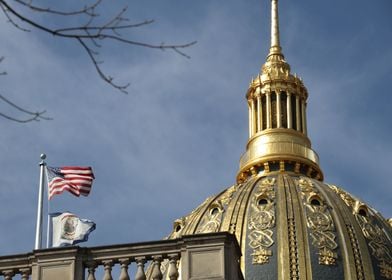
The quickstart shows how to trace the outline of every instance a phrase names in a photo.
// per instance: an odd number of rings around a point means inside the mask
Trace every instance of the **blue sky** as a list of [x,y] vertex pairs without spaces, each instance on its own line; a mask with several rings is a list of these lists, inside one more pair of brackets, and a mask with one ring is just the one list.
[[[50,205],[53,211],[69,211],[97,222],[97,229],[91,235],[87,246],[161,239],[170,232],[175,219],[187,214],[207,197],[234,184],[240,156],[245,150],[247,138],[247,111],[245,95],[250,79],[258,73],[268,51],[269,39],[269,0],[211,0],[189,1],[177,0],[149,1],[116,1],[116,5],[107,2],[101,13],[113,13],[128,2],[131,21],[155,19],[157,23],[133,31],[131,37],[149,42],[183,43],[198,40],[197,44],[185,51],[193,58],[187,59],[172,52],[109,44],[102,50],[103,68],[120,82],[131,82],[128,96],[118,92],[100,80],[84,52],[75,42],[66,41],[34,31],[27,33],[17,30],[1,15],[0,35],[3,39],[0,45],[0,55],[6,58],[0,67],[9,74],[1,77],[1,93],[21,105],[33,110],[45,109],[54,120],[21,125],[1,119],[1,157],[2,175],[0,179],[0,255],[30,251],[33,247],[35,227],[40,153],[46,152],[48,165],[93,165],[96,177],[91,195],[86,198],[75,198],[68,194],[55,197]],[[308,108],[308,129],[313,148],[319,155],[326,182],[338,185],[369,203],[386,217],[392,217],[392,185],[389,175],[392,162],[390,108],[392,102],[390,83],[392,71],[392,4],[391,0],[321,1],[294,1],[280,0],[281,41],[284,53],[294,72],[301,76],[309,91]],[[35,15],[36,19],[50,24],[52,19]],[[5,113],[8,109],[1,103],[0,108]]]

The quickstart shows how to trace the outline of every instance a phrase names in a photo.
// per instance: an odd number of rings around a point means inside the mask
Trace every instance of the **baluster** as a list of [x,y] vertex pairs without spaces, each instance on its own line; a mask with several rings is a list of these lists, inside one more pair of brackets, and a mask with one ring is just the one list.
[[88,272],[88,278],[86,279],[91,280],[96,280],[95,275],[95,271],[97,266],[96,262],[92,261],[90,261],[86,263],[87,268]]
[[176,254],[172,255],[169,255],[169,268],[168,275],[170,280],[177,280],[179,276],[178,268],[177,267],[178,255]]
[[160,256],[153,256],[153,264],[152,279],[155,280],[161,280],[163,276],[161,270],[161,265],[162,257]]
[[103,262],[105,272],[103,280],[113,280],[111,273],[113,264],[113,261],[111,260],[107,260],[109,261],[103,261],[102,264]]
[[131,261],[127,258],[123,259],[119,259],[119,261],[121,265],[121,273],[119,279],[120,280],[130,280],[130,278],[128,272],[128,266],[130,262]]
[[146,276],[144,270],[144,266],[145,262],[146,262],[144,257],[140,257],[142,258],[135,258],[135,259],[137,266],[137,271],[135,276],[135,280],[146,280]]
[[12,280],[12,279],[15,274],[13,270],[5,270],[4,272],[3,270],[4,280]]
[[22,280],[28,280],[31,273],[31,269],[30,268],[26,268],[24,269],[20,269],[21,277]]

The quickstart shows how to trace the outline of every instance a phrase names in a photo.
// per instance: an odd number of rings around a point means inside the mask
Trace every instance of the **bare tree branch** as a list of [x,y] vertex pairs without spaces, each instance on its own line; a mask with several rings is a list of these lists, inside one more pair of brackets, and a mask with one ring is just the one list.
[[[7,72],[5,71],[1,72],[0,71],[0,75],[7,75]],[[2,60],[6,59],[2,56],[1,58],[0,56],[0,63],[4,61]]]
[[45,112],[47,111],[36,112],[32,112],[21,107],[12,102],[11,101],[0,94],[0,100],[1,100],[9,105],[18,111],[19,111],[25,114],[30,115],[30,117],[24,119],[20,119],[13,117],[12,117],[1,112],[0,111],[0,116],[9,120],[21,123],[25,123],[33,121],[48,120],[52,120],[52,118],[44,116]]
[[107,40],[120,43],[154,49],[166,50],[169,49],[186,58],[191,58],[182,50],[195,44],[196,41],[184,44],[171,44],[167,45],[163,43],[159,44],[154,44],[132,40],[121,36],[120,31],[152,24],[154,20],[148,20],[133,24],[126,23],[130,20],[122,15],[128,10],[126,6],[115,16],[111,18],[104,24],[96,26],[91,26],[93,18],[97,16],[93,10],[100,4],[101,0],[99,0],[92,5],[74,12],[65,12],[49,9],[51,8],[43,8],[32,5],[31,1],[27,2],[22,0],[13,0],[16,2],[37,11],[42,12],[50,13],[58,15],[76,15],[85,14],[89,16],[89,21],[85,25],[74,27],[61,28],[53,29],[37,22],[27,17],[10,6],[6,0],[0,0],[0,5],[12,24],[20,29],[15,20],[11,19],[11,15],[21,21],[26,23],[30,26],[55,36],[76,40],[82,47],[86,51],[88,56],[92,62],[100,78],[113,87],[126,94],[129,83],[125,84],[119,84],[109,75],[102,70],[99,60],[99,52],[96,50],[102,46],[97,41]]
[[103,0],[98,0],[94,3],[79,10],[66,12],[64,11],[56,10],[49,8],[45,8],[33,5],[32,2],[34,1],[12,0],[24,6],[29,8],[34,11],[39,12],[54,14],[64,16],[71,16],[84,14],[93,17],[99,16],[99,14],[95,13],[95,9],[102,1]]
[[[169,49],[186,58],[191,58],[182,50],[195,44],[196,41],[184,44],[154,44],[130,39],[130,38],[121,33],[154,23],[154,20],[146,20],[134,23],[130,23],[129,19],[124,16],[129,7],[123,7],[117,14],[98,24],[94,22],[101,16],[96,11],[103,0],[93,0],[93,3],[72,11],[67,11],[33,4],[33,0],[0,0],[0,7],[3,13],[11,24],[18,29],[28,32],[31,30],[27,28],[36,29],[49,34],[66,39],[74,40],[84,49],[97,72],[99,77],[111,86],[120,91],[126,93],[130,83],[122,84],[115,82],[113,77],[105,73],[102,69],[103,62],[100,58],[99,49],[103,46],[102,42],[107,41],[147,48],[165,50]],[[0,112],[0,117],[13,121],[21,123],[44,120],[51,120],[51,118],[45,116],[46,111],[41,111],[33,112],[15,104],[7,98],[0,94],[0,102],[2,101],[18,112],[28,116],[25,118],[16,118],[4,113]],[[43,24],[36,20],[31,16],[25,14],[26,9],[34,12],[48,14],[56,17],[70,17],[78,21],[83,20],[86,24],[70,27],[52,27],[47,24]],[[0,63],[4,61],[4,57],[0,57]],[[7,74],[4,70],[0,75],[5,75]]]
[[22,27],[15,22],[10,16],[6,8],[2,5],[0,5],[2,10],[6,17],[7,17],[8,21],[9,22],[16,28],[22,31],[29,32],[31,31],[27,29]]

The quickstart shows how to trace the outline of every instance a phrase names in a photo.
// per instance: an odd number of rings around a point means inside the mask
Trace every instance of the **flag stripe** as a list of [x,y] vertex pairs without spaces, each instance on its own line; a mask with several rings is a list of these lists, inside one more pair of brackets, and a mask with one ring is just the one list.
[[64,166],[60,168],[63,170],[88,170],[92,171],[92,168],[91,167],[87,167],[73,166]]
[[67,191],[74,195],[78,197],[81,195],[86,196],[90,193],[94,176],[91,167],[81,167],[68,166],[59,168],[47,167],[49,183],[48,181],[49,191],[48,195],[50,200],[54,195],[62,194],[65,191]]

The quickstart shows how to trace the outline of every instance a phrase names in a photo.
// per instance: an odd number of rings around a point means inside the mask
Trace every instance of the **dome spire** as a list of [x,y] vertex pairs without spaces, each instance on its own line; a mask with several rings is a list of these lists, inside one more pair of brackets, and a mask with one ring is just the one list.
[[280,54],[281,52],[280,40],[279,29],[279,25],[278,4],[278,0],[271,0],[271,39],[270,54]]
[[320,180],[324,178],[320,167],[317,153],[312,150],[310,140],[307,135],[307,122],[306,113],[308,93],[302,81],[296,74],[292,74],[289,64],[285,60],[280,43],[279,28],[278,0],[271,0],[271,44],[267,58],[259,74],[251,82],[246,96],[248,105],[249,119],[249,139],[245,151],[240,160],[240,167],[237,177],[237,182],[242,182],[255,174],[268,174],[272,172],[284,172],[289,171]]

